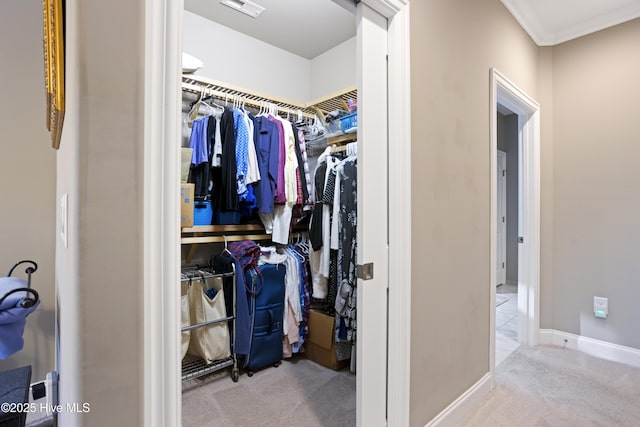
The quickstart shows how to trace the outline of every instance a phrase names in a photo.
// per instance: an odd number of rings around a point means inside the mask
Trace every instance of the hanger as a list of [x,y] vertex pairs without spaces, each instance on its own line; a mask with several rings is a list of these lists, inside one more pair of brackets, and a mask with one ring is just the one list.
[[192,104],[189,112],[187,116],[188,116],[188,126],[190,127],[192,126],[192,122],[197,118],[199,112],[199,108],[201,104],[202,100],[204,96],[204,90],[205,92],[204,86],[199,87],[201,90],[199,98],[196,102]]
[[224,106],[218,104],[214,102],[215,100],[215,96],[211,96],[202,100],[203,103],[210,108],[211,108],[217,112],[221,113],[224,112]]
[[221,236],[223,237],[224,243],[224,247],[221,253],[223,255],[225,254],[232,255],[228,248],[228,244],[227,237],[226,235]]

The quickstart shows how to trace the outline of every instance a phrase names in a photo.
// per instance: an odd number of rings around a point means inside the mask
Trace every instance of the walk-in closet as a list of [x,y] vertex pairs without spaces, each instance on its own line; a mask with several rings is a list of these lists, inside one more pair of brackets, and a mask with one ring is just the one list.
[[276,0],[251,2],[186,0],[183,21],[183,55],[181,136],[181,278],[180,282],[182,381],[182,418],[184,426],[323,425],[356,426],[357,343],[359,305],[356,278],[358,247],[358,147],[363,147],[358,135],[358,102],[355,6],[330,0],[310,0],[292,3]]

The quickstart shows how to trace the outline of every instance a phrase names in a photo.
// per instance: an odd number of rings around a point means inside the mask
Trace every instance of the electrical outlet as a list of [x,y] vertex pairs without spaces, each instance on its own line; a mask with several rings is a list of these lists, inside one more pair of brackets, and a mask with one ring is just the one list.
[[594,296],[594,311],[595,317],[600,318],[607,318],[608,314],[608,298],[602,297],[598,297]]

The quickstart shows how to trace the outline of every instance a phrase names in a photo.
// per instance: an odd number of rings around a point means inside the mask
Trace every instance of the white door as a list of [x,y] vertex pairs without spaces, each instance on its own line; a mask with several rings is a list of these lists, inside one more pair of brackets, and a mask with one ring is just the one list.
[[387,19],[360,1],[357,10],[358,29],[357,34],[358,123],[358,173],[357,182],[358,226],[358,264],[374,263],[373,279],[369,280],[359,279],[357,283],[358,310],[357,317],[357,426],[386,426],[387,384],[387,301],[388,279],[388,225],[387,96]]
[[506,153],[498,149],[497,154],[497,218],[496,262],[496,285],[504,284],[506,281],[506,196]]

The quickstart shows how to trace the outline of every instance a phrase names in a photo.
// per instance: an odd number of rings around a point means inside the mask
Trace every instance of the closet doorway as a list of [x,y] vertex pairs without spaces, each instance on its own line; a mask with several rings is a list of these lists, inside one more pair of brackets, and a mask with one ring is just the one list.
[[[362,383],[358,383],[357,425],[409,425],[411,282],[411,255],[406,243],[411,240],[411,153],[409,39],[409,0],[364,0],[358,3],[358,25],[357,60],[358,84],[362,97],[359,107],[364,119],[359,123],[363,134],[385,135],[376,131],[375,117],[368,115],[367,110],[388,111],[388,137],[394,149],[389,149],[386,141],[380,146],[362,147],[361,153],[377,150],[388,158],[388,162],[364,163],[364,168],[369,171],[365,178],[377,190],[389,188],[385,198],[377,191],[371,201],[381,213],[388,210],[389,220],[386,227],[373,231],[374,237],[365,236],[363,246],[375,251],[376,237],[387,234],[388,244],[384,240],[375,259],[366,259],[374,253],[364,252],[362,262],[375,261],[374,280],[368,282],[363,300],[371,294],[388,296],[388,326],[377,330],[374,322],[367,332],[376,338],[370,344],[376,353],[375,344],[382,340],[389,343],[382,346],[382,356],[359,367]],[[180,236],[175,227],[180,221],[179,194],[180,168],[180,153],[176,144],[181,134],[181,125],[176,119],[180,114],[180,79],[183,0],[146,0],[145,5],[145,93],[144,248],[145,258],[144,291],[154,302],[145,305],[144,322],[144,345],[145,370],[142,374],[145,400],[144,425],[151,427],[181,425],[179,346],[180,294],[177,284],[180,268]],[[365,83],[364,73],[371,69],[368,58],[388,55],[389,80]],[[371,30],[376,31],[387,31],[386,43],[365,43]],[[370,90],[384,92],[388,90],[388,106],[376,104],[376,95],[369,95]],[[374,12],[387,18],[387,25],[372,24],[367,15]],[[381,166],[388,165],[387,185],[376,175]],[[364,230],[375,224],[364,217]],[[368,352],[365,335],[360,342],[365,348],[360,352]],[[335,0],[339,4],[351,5],[350,0]],[[388,246],[388,261],[383,259]],[[374,370],[373,377],[363,374]],[[371,25],[360,25],[367,19]],[[389,363],[384,362],[387,350]]]
[[518,341],[518,219],[518,177],[519,173],[518,160],[518,116],[498,103],[497,140],[497,219],[496,270],[496,367],[520,345]]
[[[490,70],[491,98],[490,102],[491,120],[490,124],[491,162],[491,271],[490,283],[492,301],[490,319],[490,369],[495,382],[494,369],[509,351],[509,343],[502,334],[496,334],[496,325],[504,327],[508,320],[513,320],[517,327],[509,336],[515,344],[537,345],[539,330],[539,287],[540,265],[539,257],[540,239],[540,155],[539,104],[494,68]],[[504,280],[499,279],[499,256],[502,256],[498,239],[501,235],[498,228],[502,226],[503,213],[505,221],[502,231],[514,241],[507,240],[503,248],[505,263]],[[512,304],[517,307],[517,313],[513,313],[516,319],[507,319],[501,308],[502,304]],[[505,297],[496,292],[497,286],[513,287],[513,292],[505,292],[518,301],[502,301]],[[500,160],[500,148],[507,152],[504,158],[505,171],[504,180]],[[499,202],[506,194],[505,213],[501,211]],[[501,340],[499,353],[497,340]],[[508,191],[510,181],[512,190]],[[509,204],[509,193],[512,200]],[[511,269],[508,261],[512,261]]]
[[[358,220],[359,264],[373,264],[373,275],[365,281],[359,280],[358,287],[359,302],[364,307],[358,312],[361,332],[358,338],[358,354],[367,355],[358,359],[357,415],[358,425],[384,425],[386,417],[408,417],[408,377],[396,373],[408,371],[408,322],[409,280],[397,280],[406,277],[407,264],[400,265],[398,259],[406,260],[406,250],[395,258],[389,254],[389,246],[404,244],[409,237],[410,220],[397,217],[390,227],[387,216],[407,211],[409,190],[407,184],[409,149],[408,102],[408,45],[403,45],[401,40],[408,41],[408,13],[406,1],[388,1],[383,4],[379,2],[360,2],[357,7],[357,84],[362,97],[358,107],[361,117],[358,124],[359,140],[359,162],[363,165],[358,172],[358,207],[363,213]],[[175,367],[168,345],[173,341],[169,326],[178,324],[177,305],[171,309],[171,299],[179,297],[170,289],[171,269],[178,268],[167,255],[173,251],[165,248],[163,253],[154,253],[148,269],[153,270],[153,262],[167,277],[161,277],[167,291],[162,315],[151,310],[147,316],[158,319],[166,342],[163,356],[155,361],[163,367],[163,378]],[[161,63],[164,59],[168,77],[176,71],[170,66],[176,45],[174,12],[180,13],[168,0],[163,7],[170,8],[170,13],[150,5],[147,18],[156,22],[164,20],[164,28],[146,27],[148,33],[167,37],[156,37],[164,46],[168,59],[154,58]],[[167,207],[174,191],[169,179],[177,176],[177,153],[171,154],[168,144],[175,144],[176,124],[171,125],[165,120],[157,120],[165,129],[163,150],[166,156],[159,155],[152,159],[164,163],[165,173],[156,173],[157,181],[146,179],[147,183],[163,182],[167,199],[153,201],[158,206]],[[144,413],[150,414],[154,404],[167,419],[179,419],[180,409],[170,399],[180,384],[167,384],[161,389],[151,387],[160,380],[147,372],[145,376],[145,388],[165,404],[159,406],[153,398]],[[402,79],[389,84],[390,101],[387,97],[387,44],[395,41],[391,50],[399,55],[389,64],[391,72]],[[399,152],[396,158],[388,157],[387,134],[393,135]],[[387,376],[387,341],[403,343],[389,350],[391,361],[389,370],[397,374]],[[161,118],[176,117],[162,103],[155,104]],[[175,95],[169,82],[165,81],[163,101],[170,101]],[[151,354],[158,337],[150,334],[149,342],[145,342],[146,354]],[[159,240],[170,243],[172,230],[165,227]],[[389,115],[396,127],[389,129],[386,104],[394,105]],[[169,223],[176,210],[169,207],[166,218],[158,218]],[[396,16],[395,23],[387,34],[387,17]],[[388,188],[403,188],[405,194],[388,194]],[[394,389],[387,407],[387,384]],[[400,173],[392,177],[382,164]],[[395,295],[393,303],[388,307],[386,295]],[[388,335],[387,324],[398,332]],[[389,258],[397,268],[389,268]],[[389,283],[391,277],[397,287],[393,288]],[[151,364],[148,370],[153,371],[158,365]]]

